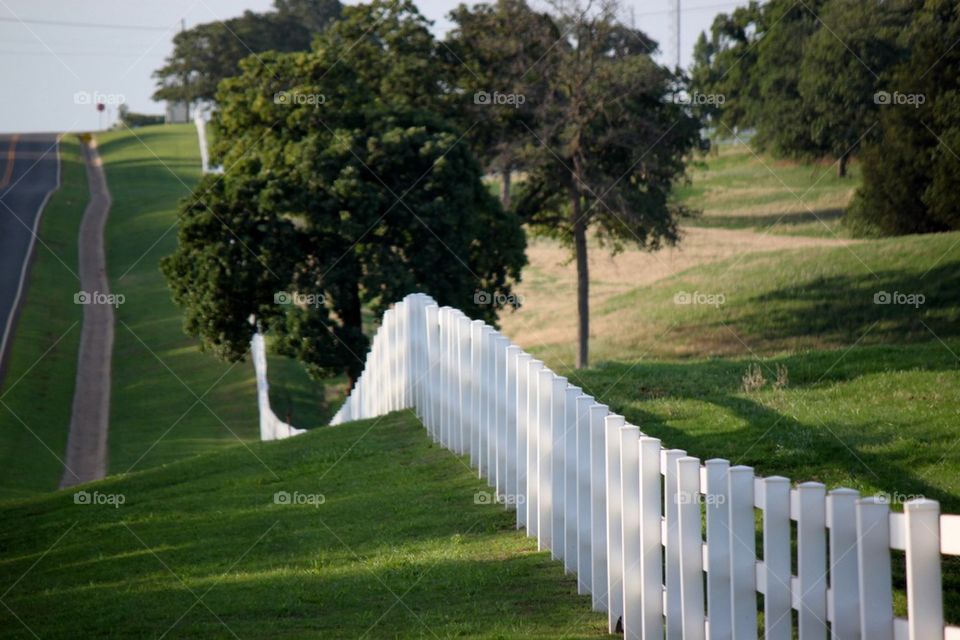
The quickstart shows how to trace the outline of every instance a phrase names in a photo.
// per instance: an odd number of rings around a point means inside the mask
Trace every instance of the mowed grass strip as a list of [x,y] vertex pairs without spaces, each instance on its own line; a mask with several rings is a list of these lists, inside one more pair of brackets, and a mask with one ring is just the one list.
[[842,216],[860,180],[859,164],[855,162],[848,167],[848,177],[837,178],[835,165],[828,162],[806,162],[778,159],[757,151],[748,142],[720,142],[706,155],[693,158],[689,175],[691,182],[678,188],[675,195],[677,200],[703,212],[702,216],[688,223],[692,225],[738,229],[752,228],[778,234],[832,237],[847,235],[842,223]]
[[107,226],[108,270],[113,291],[126,296],[116,313],[109,447],[109,473],[115,473],[162,464],[258,437],[255,383],[250,359],[231,366],[200,350],[198,342],[187,337],[182,330],[182,313],[173,303],[158,262],[176,248],[177,201],[188,196],[201,174],[197,135],[193,125],[162,125],[99,134],[98,139],[113,203]]
[[[491,492],[463,460],[432,443],[414,415],[406,412],[317,431],[282,442],[251,444],[254,455],[242,446],[86,486],[92,502],[122,495],[123,505],[75,504],[71,492],[59,492],[0,509],[0,576],[6,585],[25,575],[3,599],[9,610],[0,608],[0,628],[4,637],[32,637],[26,626],[41,637],[158,637],[168,631],[168,637],[319,638],[469,637],[474,638],[606,638],[606,616],[590,611],[590,597],[577,596],[575,579],[514,527],[514,513],[476,498]],[[276,504],[274,495],[285,491],[291,504]]]
[[0,500],[21,497],[56,488],[63,473],[62,461],[65,452],[76,373],[77,355],[82,319],[82,306],[74,304],[74,295],[79,289],[77,236],[89,195],[79,138],[66,134],[60,141],[61,186],[51,197],[42,215],[33,261],[23,297],[20,316],[12,337],[7,372],[0,393]]
[[[950,344],[960,333],[960,232],[877,240],[841,246],[749,252],[688,269],[650,284],[627,289],[607,297],[591,309],[591,357],[593,362],[682,357],[770,355],[815,349],[844,349],[852,346],[933,342]],[[544,336],[537,322],[526,321],[525,313],[539,318],[540,310],[532,303],[505,319],[511,339],[560,368],[573,361],[574,346],[570,340],[529,339]],[[554,294],[575,318],[573,290],[565,282]],[[557,265],[552,269],[573,269],[573,265]]]

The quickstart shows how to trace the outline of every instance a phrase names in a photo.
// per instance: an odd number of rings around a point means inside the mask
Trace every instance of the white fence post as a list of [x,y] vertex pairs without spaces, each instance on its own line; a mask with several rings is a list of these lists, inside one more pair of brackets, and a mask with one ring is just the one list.
[[662,451],[662,472],[664,476],[664,520],[666,529],[664,537],[665,557],[665,574],[666,582],[665,605],[666,636],[669,640],[682,637],[681,575],[680,558],[680,534],[679,529],[677,468],[676,461],[686,455],[686,451],[675,449]]
[[438,314],[439,308],[435,304],[427,305],[425,310],[427,365],[428,370],[426,374],[427,381],[425,398],[426,404],[426,424],[432,438],[436,441],[437,405],[437,393],[439,377],[439,369],[438,346],[439,335]]
[[519,513],[517,480],[518,476],[517,455],[517,378],[519,358],[522,349],[507,342],[506,354],[505,403],[504,407],[505,415],[505,430],[506,434],[504,439],[506,479],[506,507],[515,508]]
[[904,505],[906,536],[906,559],[909,640],[923,640],[943,637],[943,613],[941,576],[939,502],[927,499],[908,500]]
[[640,482],[639,449],[640,430],[637,426],[626,425],[619,428],[620,449],[621,527],[622,553],[621,575],[623,596],[622,611],[622,628],[626,639],[642,640],[642,590],[640,520]]
[[567,396],[568,382],[566,378],[557,375],[554,380],[552,404],[553,412],[550,427],[550,434],[552,449],[550,457],[550,466],[551,470],[550,479],[551,493],[550,524],[552,528],[551,541],[551,554],[554,559],[564,560],[566,551],[564,522],[565,516],[565,481],[564,477],[565,447],[566,443],[564,435],[566,423]]
[[563,487],[564,501],[563,518],[565,547],[564,552],[564,565],[567,573],[576,574],[578,561],[578,512],[577,461],[577,400],[583,394],[581,389],[572,385],[567,387],[565,399],[566,404],[565,408],[562,437],[564,441],[563,472]]
[[639,441],[640,536],[641,554],[640,574],[642,579],[642,638],[662,638],[664,633],[663,616],[664,609],[662,524],[661,443],[659,439],[643,436]]
[[862,637],[872,640],[893,640],[894,636],[892,602],[889,508],[885,501],[875,497],[858,499],[856,514],[858,545],[859,587],[861,600],[860,621]]
[[551,462],[553,453],[552,440],[553,398],[555,373],[544,367],[538,374],[539,397],[537,451],[538,469],[537,474],[538,550],[547,550],[552,548],[552,468]]
[[589,412],[594,403],[593,397],[582,395],[577,398],[576,421],[576,445],[577,517],[578,548],[577,556],[578,594],[587,594],[592,592],[592,530],[591,507],[591,480],[592,476],[590,426]]
[[797,488],[797,528],[799,612],[799,640],[825,640],[827,633],[826,590],[827,586],[826,565],[825,508],[825,488],[823,484],[814,482],[801,483]]
[[472,432],[470,446],[470,454],[471,465],[478,470],[478,475],[481,475],[482,467],[484,416],[484,407],[485,401],[483,381],[483,354],[482,345],[484,323],[478,319],[471,322],[470,332],[471,352],[471,401],[474,412],[472,419]]
[[539,423],[540,419],[539,414],[541,405],[540,396],[540,373],[543,368],[543,362],[533,359],[528,363],[527,376],[527,488],[526,521],[527,536],[535,537],[539,540],[539,438],[540,428]]
[[[532,357],[528,354],[521,351],[515,364],[516,376],[516,403],[515,410],[516,432],[516,461],[517,475],[516,479],[518,498],[516,513],[516,528],[527,527],[527,505],[530,499],[527,487],[528,473],[528,458],[527,454],[528,432],[528,421],[529,367]],[[522,497],[522,502],[518,499]]]
[[754,508],[754,477],[752,468],[743,466],[733,466],[729,471],[730,518],[731,548],[731,585],[733,636],[737,640],[755,640],[757,636],[755,529]]
[[620,428],[626,424],[623,416],[612,414],[605,417],[606,465],[607,549],[608,615],[608,631],[613,634],[623,614],[622,551],[621,480]]
[[707,537],[707,597],[710,640],[732,640],[730,572],[729,483],[729,462],[722,459],[710,459],[705,462],[706,488],[705,502]]
[[859,495],[857,491],[842,488],[830,491],[827,498],[827,522],[829,533],[830,583],[828,609],[832,616],[831,637],[836,640],[860,640],[859,612],[860,606],[856,519],[850,516],[855,513],[856,505]]
[[508,456],[507,443],[508,426],[507,421],[508,390],[507,383],[507,349],[509,345],[509,339],[496,332],[494,345],[496,356],[496,390],[497,434],[496,438],[497,448],[497,474],[496,478],[497,494],[503,498],[507,495],[507,460]]
[[790,481],[784,477],[774,476],[766,478],[762,481],[762,492],[760,496],[763,512],[763,541],[764,616],[765,638],[771,640],[792,640],[792,581],[791,568]]
[[606,611],[608,601],[606,503],[607,499],[606,470],[606,435],[605,420],[609,412],[607,405],[595,404],[590,407],[589,418],[591,469],[591,506],[592,572],[591,579],[592,610],[597,611]]
[[678,508],[678,530],[680,542],[679,546],[682,625],[682,635],[685,640],[703,640],[705,636],[703,554],[703,547],[700,490],[700,460],[694,457],[682,457],[677,460]]

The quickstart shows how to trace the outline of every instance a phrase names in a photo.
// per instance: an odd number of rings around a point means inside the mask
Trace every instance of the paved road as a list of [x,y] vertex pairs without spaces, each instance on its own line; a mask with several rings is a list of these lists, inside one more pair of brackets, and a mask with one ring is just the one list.
[[64,472],[59,486],[63,488],[103,478],[106,472],[111,378],[111,361],[114,336],[114,308],[108,299],[110,292],[105,263],[104,230],[111,203],[104,170],[94,142],[83,146],[90,196],[79,231],[79,273],[82,291],[89,297],[85,307]]
[[15,332],[18,309],[27,285],[29,266],[36,249],[35,235],[39,226],[41,212],[49,196],[59,185],[59,169],[57,139],[56,134],[22,134],[18,135],[0,135],[0,382],[4,374],[9,348]]

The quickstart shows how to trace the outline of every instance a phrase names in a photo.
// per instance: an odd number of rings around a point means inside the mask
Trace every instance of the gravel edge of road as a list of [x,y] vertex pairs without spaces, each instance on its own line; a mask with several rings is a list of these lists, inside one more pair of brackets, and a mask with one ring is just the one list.
[[89,298],[84,307],[76,379],[63,475],[60,484],[60,489],[103,478],[106,473],[111,381],[111,365],[114,334],[114,308],[110,304],[98,303],[94,295],[106,296],[110,293],[106,264],[104,231],[112,201],[95,139],[82,143],[90,195],[81,224],[78,239],[80,288]]

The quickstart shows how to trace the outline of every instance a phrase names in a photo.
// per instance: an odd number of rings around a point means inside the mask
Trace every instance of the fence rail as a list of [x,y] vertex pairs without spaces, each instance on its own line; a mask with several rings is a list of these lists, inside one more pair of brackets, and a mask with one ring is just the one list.
[[[359,380],[331,424],[378,416],[400,409],[414,409],[435,441],[468,459],[506,507],[515,509],[517,526],[578,577],[578,592],[591,595],[594,610],[607,612],[610,632],[621,625],[626,638],[750,639],[758,636],[758,593],[763,596],[763,634],[770,639],[792,639],[795,630],[801,640],[837,639],[892,640],[960,639],[960,628],[944,626],[940,555],[960,555],[960,516],[940,514],[938,502],[922,498],[905,502],[903,513],[891,512],[885,500],[809,481],[793,487],[787,477],[756,477],[752,468],[717,459],[702,462],[679,449],[667,449],[518,347],[489,326],[449,307],[439,307],[429,296],[412,293],[385,313]],[[891,549],[906,552],[907,618],[893,617]],[[759,559],[756,541],[758,513],[762,532]]]

